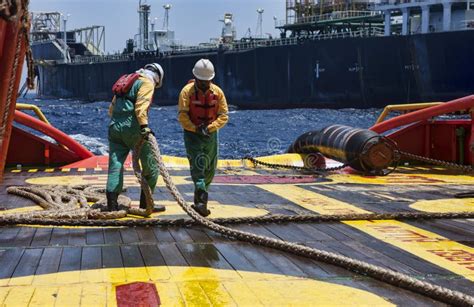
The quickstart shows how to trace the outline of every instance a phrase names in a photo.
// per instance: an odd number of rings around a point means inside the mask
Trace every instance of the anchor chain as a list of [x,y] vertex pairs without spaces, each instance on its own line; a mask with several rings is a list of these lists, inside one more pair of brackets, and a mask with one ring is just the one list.
[[443,166],[447,168],[456,169],[458,169],[462,171],[467,173],[472,172],[474,171],[474,169],[472,166],[459,164],[451,162],[441,160],[437,159],[429,158],[402,151],[398,151],[400,152],[398,153],[407,158],[431,164]]
[[249,156],[247,156],[242,159],[251,161],[254,165],[258,165],[274,169],[288,169],[300,171],[305,171],[315,173],[317,174],[327,172],[337,171],[343,169],[348,166],[348,164],[344,164],[336,167],[324,168],[316,168],[304,167],[296,166],[285,164],[278,164],[265,162]]

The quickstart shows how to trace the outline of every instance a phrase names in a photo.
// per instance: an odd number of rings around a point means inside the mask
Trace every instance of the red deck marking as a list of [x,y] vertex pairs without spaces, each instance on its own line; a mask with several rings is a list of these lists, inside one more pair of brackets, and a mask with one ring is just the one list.
[[433,253],[438,256],[442,257],[450,261],[455,262],[460,265],[464,266],[468,269],[474,271],[474,253],[470,253],[470,252],[458,249],[455,249],[451,250],[427,250],[432,253]]
[[[93,156],[93,157],[76,162],[73,163],[62,167],[63,168],[93,168],[100,167],[104,169],[108,169],[108,156]],[[129,155],[126,160],[124,164],[124,167],[132,167],[132,160],[130,155]]]
[[128,307],[135,306],[146,307],[151,306],[149,307],[157,306],[161,305],[160,298],[157,291],[155,284],[150,283],[138,282],[122,285],[116,287],[116,298],[118,307]]
[[213,179],[215,183],[238,184],[287,184],[309,183],[320,182],[321,178],[310,176],[275,176],[253,175],[232,175],[228,176],[217,176]]

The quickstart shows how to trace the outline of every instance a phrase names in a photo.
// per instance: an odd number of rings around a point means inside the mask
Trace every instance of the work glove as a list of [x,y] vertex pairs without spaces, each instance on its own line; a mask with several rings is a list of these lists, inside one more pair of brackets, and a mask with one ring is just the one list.
[[140,128],[140,133],[143,138],[148,138],[149,133],[150,134],[154,135],[153,131],[147,126],[149,125],[142,125],[140,126],[141,130]]
[[197,127],[197,132],[202,135],[206,137],[210,137],[210,135],[206,124],[201,124],[201,125]]

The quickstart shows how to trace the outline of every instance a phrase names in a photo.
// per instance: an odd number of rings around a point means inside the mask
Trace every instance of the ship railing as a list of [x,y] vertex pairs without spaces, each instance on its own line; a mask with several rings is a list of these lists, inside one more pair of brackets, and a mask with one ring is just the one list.
[[215,50],[219,48],[219,45],[217,44],[209,44],[211,45],[197,46],[181,46],[173,47],[173,49],[169,51],[164,52],[164,54],[182,53],[189,52],[202,51],[211,50],[209,51]]
[[377,11],[357,11],[349,10],[347,11],[334,11],[330,13],[319,15],[310,16],[304,17],[296,17],[293,21],[288,23],[284,20],[276,21],[276,27],[282,27],[286,25],[297,24],[303,24],[316,23],[326,21],[335,21],[347,19],[360,18],[372,17],[382,14]]
[[411,3],[418,3],[427,2],[427,0],[382,0],[382,1],[374,3],[369,4],[369,8],[372,9],[376,9],[379,7],[389,5],[395,5]]
[[[254,40],[246,42],[239,42],[226,45],[218,44],[214,45],[194,46],[176,46],[171,49],[160,53],[163,55],[168,55],[189,53],[196,52],[214,51],[219,49],[226,50],[239,50],[252,49],[261,47],[278,46],[295,45],[303,43],[306,41],[313,41],[340,38],[370,37],[375,36],[383,36],[384,32],[383,29],[375,28],[363,29],[355,31],[350,31],[312,35],[304,37],[294,37],[277,39]],[[71,64],[83,64],[107,62],[122,61],[127,61],[135,58],[134,54],[118,54],[116,55],[77,56],[71,60]]]
[[84,56],[77,56],[72,59],[71,60],[71,64],[82,64],[93,63],[108,62],[121,61],[125,61],[129,60],[132,55],[126,54],[118,54],[116,55],[106,55]]
[[231,45],[231,49],[238,50],[251,49],[260,47],[277,46],[294,45],[299,44],[307,40],[322,40],[338,38],[364,37],[375,36],[383,36],[384,32],[382,29],[374,28],[370,29],[366,29],[362,30],[332,33],[321,34],[308,36],[304,37],[294,37],[281,39],[265,40],[261,40],[235,43]]
[[463,20],[459,22],[460,29],[474,30],[474,19],[470,20]]

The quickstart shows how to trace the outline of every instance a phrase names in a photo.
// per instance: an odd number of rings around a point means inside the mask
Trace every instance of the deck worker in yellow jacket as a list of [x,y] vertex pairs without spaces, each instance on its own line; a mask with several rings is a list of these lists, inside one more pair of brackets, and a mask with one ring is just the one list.
[[[109,109],[109,114],[111,118],[108,131],[109,147],[109,159],[108,176],[106,192],[107,200],[107,209],[110,211],[118,210],[118,197],[123,188],[123,179],[124,163],[129,153],[141,138],[146,138],[152,132],[148,125],[148,111],[152,102],[154,91],[162,85],[164,74],[162,67],[156,63],[152,63],[137,71],[133,74],[122,76],[133,78],[131,81],[122,81],[122,85],[128,82],[121,96],[116,92]],[[157,163],[152,157],[150,145],[145,141],[140,154],[140,159],[142,167],[142,175],[147,181],[152,191],[154,191],[157,181],[159,172]],[[140,208],[145,209],[147,204],[142,190],[140,198]],[[155,206],[154,211],[156,212],[165,210],[165,206]],[[121,79],[115,84],[118,84]]]
[[178,115],[178,119],[184,130],[184,142],[190,164],[191,177],[194,183],[194,203],[193,208],[201,215],[206,216],[211,214],[207,207],[208,197],[208,189],[214,177],[218,159],[218,130],[224,126],[228,120],[228,108],[225,96],[222,90],[216,85],[211,82],[215,75],[213,63],[206,59],[200,59],[195,65],[193,71],[194,79],[190,81],[182,90],[179,97]]

